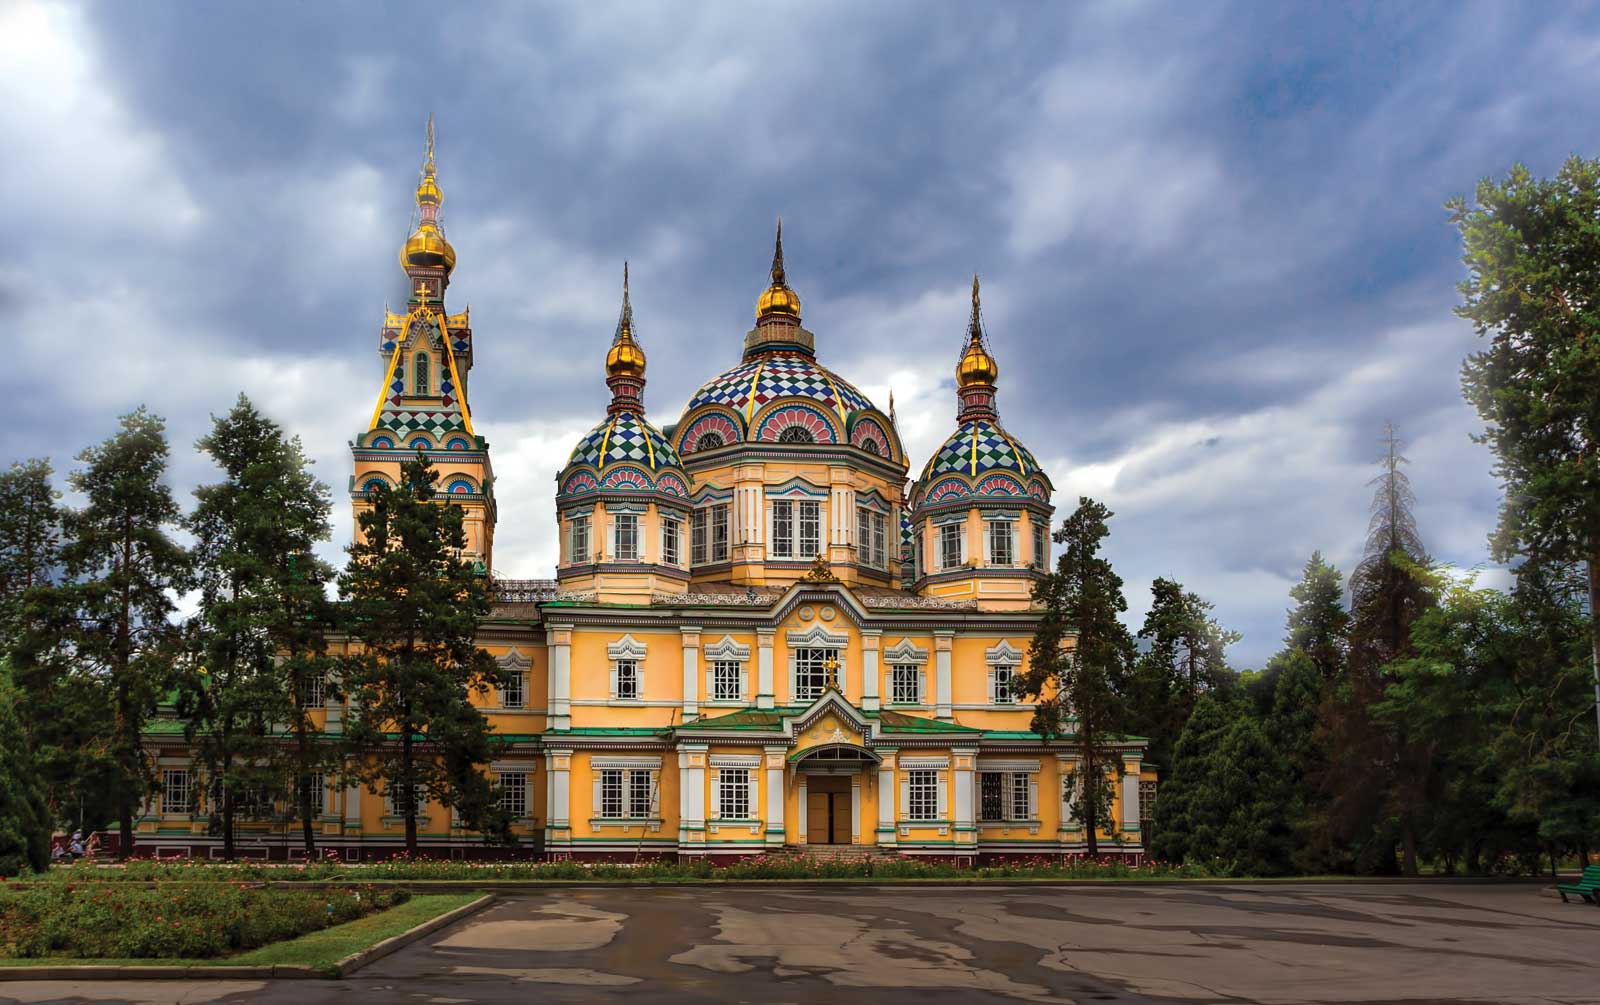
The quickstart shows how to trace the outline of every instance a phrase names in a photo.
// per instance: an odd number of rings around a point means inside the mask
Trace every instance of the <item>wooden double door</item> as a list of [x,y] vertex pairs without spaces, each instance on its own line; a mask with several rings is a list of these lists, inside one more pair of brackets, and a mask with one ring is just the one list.
[[806,839],[808,844],[850,844],[852,840],[852,811],[850,777],[840,775],[812,775],[807,777],[806,810]]

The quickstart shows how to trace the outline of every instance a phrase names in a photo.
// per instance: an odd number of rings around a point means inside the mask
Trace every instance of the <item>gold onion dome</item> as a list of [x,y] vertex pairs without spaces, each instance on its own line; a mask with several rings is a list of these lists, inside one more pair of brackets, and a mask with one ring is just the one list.
[[956,369],[957,386],[964,387],[980,384],[994,384],[998,376],[998,364],[986,348],[983,342],[980,314],[979,279],[975,274],[972,289],[972,312],[969,324],[969,340]]
[[781,218],[778,222],[774,257],[771,269],[771,283],[758,300],[756,315],[758,321],[773,316],[799,318],[801,305],[799,297],[786,283],[781,240]]
[[438,213],[444,198],[437,182],[434,155],[433,121],[430,115],[427,131],[427,152],[421,179],[415,193],[415,201],[418,208],[419,223],[416,229],[404,243],[400,258],[402,266],[437,268],[442,266],[448,274],[456,265],[456,251],[446,238],[438,222]]
[[608,376],[642,377],[645,371],[646,359],[643,349],[635,339],[632,330],[632,317],[628,283],[628,267],[625,263],[622,309],[613,343],[606,357],[606,371]]

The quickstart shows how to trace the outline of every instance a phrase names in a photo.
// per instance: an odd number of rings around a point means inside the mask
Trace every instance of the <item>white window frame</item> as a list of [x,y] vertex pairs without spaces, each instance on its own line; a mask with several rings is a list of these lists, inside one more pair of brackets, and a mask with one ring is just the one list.
[[661,562],[667,565],[677,567],[682,565],[682,523],[677,517],[663,514],[660,518],[661,528]]
[[1050,539],[1048,525],[1041,522],[1036,518],[1031,521],[1033,536],[1034,562],[1036,569],[1042,572],[1048,571]]
[[940,771],[928,767],[906,770],[907,799],[906,804],[906,817],[908,821],[922,823],[935,822],[940,819],[938,812]]
[[325,776],[322,772],[314,772],[309,775],[312,813],[313,817],[320,817],[326,813],[327,791]]
[[731,535],[731,504],[721,503],[709,507],[711,514],[709,518],[709,561],[714,564],[728,561],[730,556]]
[[996,664],[989,667],[990,703],[994,705],[1014,705],[1018,703],[1018,698],[1010,688],[1010,683],[1016,676],[1017,666],[1009,664]]
[[[162,776],[161,809],[162,814],[191,815],[197,811],[196,792],[194,776],[188,769],[163,769]],[[182,798],[174,799],[174,793],[181,794]]]
[[641,701],[641,672],[638,660],[629,658],[615,661],[612,668],[612,699],[618,701]]
[[[391,780],[385,784],[384,798],[385,802],[385,815],[391,817],[403,817],[405,813],[405,807],[397,796],[401,796],[409,788],[414,790],[414,786],[406,786]],[[426,806],[418,804],[416,808],[417,816],[421,816]],[[410,798],[413,803],[417,802],[414,792]]]
[[755,790],[752,778],[752,770],[747,768],[717,768],[717,780],[714,793],[716,820],[753,820]]
[[515,820],[527,819],[529,815],[529,773],[525,770],[508,770],[496,773],[495,782],[501,789],[499,807]]
[[806,498],[772,499],[769,503],[769,557],[776,559],[809,560],[820,554],[823,545],[824,527],[821,500]]
[[858,556],[861,563],[875,569],[886,569],[888,565],[887,532],[888,516],[868,506],[858,506],[856,515],[857,519],[857,544]]
[[925,536],[920,526],[913,534],[913,579],[921,579],[924,574],[925,562],[924,558]]
[[[628,634],[607,646],[607,656],[610,661],[609,682],[609,696],[612,701],[631,703],[642,701],[645,693],[645,661],[647,654],[647,647]],[[625,679],[631,686],[632,694],[623,695]]]
[[627,782],[628,770],[619,768],[603,768],[596,770],[596,788],[599,795],[593,810],[597,818],[606,819],[627,819]]
[[694,510],[691,515],[690,536],[690,561],[691,567],[709,563],[710,546],[709,533],[709,507],[701,507]]
[[[793,670],[792,674],[794,699],[798,702],[812,702],[822,697],[827,691],[829,675],[825,665],[828,659],[833,659],[838,666],[833,675],[842,689],[843,684],[843,657],[841,648],[826,646],[802,646],[793,650],[792,660]],[[807,682],[807,677],[815,677],[821,682],[814,685]]]
[[502,683],[500,689],[501,707],[509,709],[521,709],[526,706],[527,690],[527,672],[522,670],[504,670],[501,674]]
[[[593,815],[600,820],[648,820],[657,818],[659,790],[658,781],[659,766],[644,766],[632,767],[614,763],[602,763],[593,769]],[[626,763],[630,758],[621,758]]]
[[[954,522],[938,526],[939,535],[937,543],[939,566],[941,570],[955,569],[964,566],[966,561],[966,526],[964,522]],[[955,546],[952,555],[951,544]]]
[[[610,517],[611,560],[621,562],[638,562],[643,560],[643,550],[639,527],[640,519],[639,514],[629,513],[617,513]],[[626,549],[624,543],[625,537],[627,544]]]
[[986,560],[989,565],[997,567],[1014,567],[1016,563],[1016,538],[1013,522],[1008,520],[988,520],[985,530],[985,540]]
[[[893,663],[890,668],[890,705],[923,705],[923,667],[913,663]],[[910,684],[909,693],[901,686],[905,678],[909,678]]]
[[[978,810],[980,823],[997,823],[1032,822],[1037,821],[1037,782],[1034,774],[1026,771],[1010,771],[986,770],[979,768]],[[994,813],[984,791],[992,778],[998,787],[998,816]]]
[[305,708],[309,709],[325,707],[327,700],[327,675],[324,673],[312,675],[306,679],[307,698]]
[[734,660],[717,660],[710,663],[710,686],[708,690],[708,700],[712,702],[740,702],[744,700],[744,663]]
[[570,516],[568,530],[568,548],[569,564],[585,564],[592,561],[592,546],[590,540],[590,517],[585,514]]

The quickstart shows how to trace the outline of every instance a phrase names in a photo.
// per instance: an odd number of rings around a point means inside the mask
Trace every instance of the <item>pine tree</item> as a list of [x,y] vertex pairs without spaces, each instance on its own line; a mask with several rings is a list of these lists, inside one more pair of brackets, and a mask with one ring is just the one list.
[[1113,513],[1088,497],[1082,497],[1077,509],[1054,535],[1055,542],[1065,545],[1054,570],[1035,585],[1034,598],[1045,610],[1031,645],[1028,668],[1013,686],[1036,702],[1031,729],[1047,739],[1069,734],[1075,738],[1081,765],[1074,781],[1074,816],[1085,824],[1089,855],[1098,855],[1098,829],[1114,830],[1110,779],[1119,773],[1118,746],[1127,713],[1122,692],[1133,660],[1133,640],[1118,616],[1127,609],[1120,578],[1099,551]]
[[1456,312],[1490,340],[1487,349],[1467,357],[1462,370],[1463,390],[1487,425],[1480,439],[1492,448],[1504,493],[1498,529],[1490,542],[1497,561],[1520,556],[1541,565],[1586,563],[1594,714],[1600,723],[1600,281],[1600,160],[1567,159],[1554,179],[1535,179],[1524,165],[1515,165],[1503,182],[1480,180],[1472,201],[1455,197],[1446,206],[1462,237],[1469,277],[1458,286],[1463,300]]
[[29,639],[21,648],[20,670],[38,713],[60,716],[60,720],[40,724],[58,755],[57,769],[70,762],[88,793],[109,790],[121,832],[120,855],[133,853],[135,811],[152,788],[152,772],[142,746],[142,732],[172,680],[179,635],[169,619],[175,608],[171,596],[188,588],[188,555],[168,534],[180,512],[164,479],[169,452],[163,422],[142,408],[123,417],[119,433],[78,455],[84,467],[70,475],[70,485],[86,497],[85,507],[63,514],[62,581],[38,591],[29,616]]
[[9,470],[0,473],[0,646],[8,650],[15,645],[22,628],[23,607],[28,590],[47,584],[59,564],[60,514],[57,503],[58,496],[51,484],[52,470],[47,460],[32,459],[13,464]]
[[42,777],[17,715],[19,697],[12,685],[7,665],[0,659],[0,878],[17,875],[25,868],[40,873],[48,869],[52,823]]
[[1147,755],[1151,764],[1162,768],[1170,763],[1171,749],[1201,694],[1214,690],[1232,688],[1235,675],[1226,662],[1226,648],[1240,639],[1238,633],[1227,631],[1211,616],[1213,605],[1173,580],[1158,578],[1152,584],[1152,605],[1138,636],[1149,645],[1137,659],[1127,687],[1128,729],[1150,739]]
[[[328,533],[329,493],[308,471],[301,447],[241,395],[229,415],[214,420],[212,432],[196,444],[222,468],[223,481],[196,489],[197,507],[187,522],[196,539],[194,554],[202,597],[193,640],[198,669],[190,675],[179,706],[194,754],[214,792],[226,860],[235,857],[235,822],[242,809],[261,813],[282,793],[285,761],[292,781],[307,778],[315,764],[306,699],[306,654],[316,652],[328,609],[322,587],[330,572],[310,551]],[[313,851],[306,791],[295,783],[292,798],[307,834],[307,852]],[[275,731],[288,722],[297,738],[292,756],[284,757]]]
[[1415,497],[1402,466],[1410,462],[1400,452],[1401,442],[1392,425],[1386,425],[1381,473],[1370,483],[1376,488],[1364,555],[1351,576],[1350,648],[1355,670],[1363,675],[1376,675],[1384,665],[1409,654],[1410,626],[1434,601],[1426,569],[1431,563],[1420,537],[1414,515]]
[[508,839],[508,822],[492,803],[492,788],[481,770],[496,749],[485,716],[468,701],[469,692],[483,695],[498,679],[496,662],[473,642],[479,620],[490,610],[485,582],[460,555],[466,543],[461,507],[436,500],[438,476],[422,453],[402,466],[400,485],[374,488],[371,509],[359,515],[360,539],[350,547],[350,562],[340,581],[350,632],[362,648],[345,661],[344,681],[356,705],[346,727],[353,769],[375,793],[381,783],[405,820],[407,850],[416,852],[418,803],[429,798],[457,811],[466,826]]
[[1315,551],[1305,565],[1301,582],[1289,591],[1297,605],[1288,612],[1286,645],[1304,651],[1326,681],[1342,675],[1348,654],[1350,617],[1342,603],[1342,577],[1337,569],[1324,561],[1320,551]]

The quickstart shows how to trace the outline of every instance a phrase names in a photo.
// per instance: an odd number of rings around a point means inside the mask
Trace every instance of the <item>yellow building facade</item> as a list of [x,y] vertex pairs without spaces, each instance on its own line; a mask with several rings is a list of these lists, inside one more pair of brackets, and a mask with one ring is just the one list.
[[[497,604],[478,641],[499,663],[507,683],[480,702],[504,748],[492,771],[522,842],[515,854],[560,857],[727,857],[822,845],[961,859],[1083,852],[1087,836],[1070,808],[1081,759],[1070,736],[1046,741],[1029,730],[1032,705],[1012,691],[1039,619],[1030,591],[1050,558],[1051,482],[1030,453],[1003,428],[995,401],[1000,369],[984,328],[976,278],[956,376],[958,427],[914,475],[894,417],[821,362],[820,338],[802,326],[800,297],[788,282],[780,226],[766,289],[758,295],[754,327],[728,340],[728,367],[702,384],[675,421],[655,426],[645,411],[646,361],[625,270],[619,318],[609,342],[596,338],[595,367],[610,392],[604,415],[555,473],[559,561],[552,580],[493,580]],[[412,295],[404,313],[386,313],[377,341],[381,385],[369,425],[352,440],[352,517],[419,447],[432,459],[449,499],[465,507],[470,557],[492,578],[496,506],[488,443],[474,431],[468,390],[475,349],[468,314],[444,307],[456,253],[444,236],[431,126],[413,232],[400,253]],[[332,777],[319,780],[319,842],[353,859],[387,853],[402,841],[403,822],[385,795]],[[145,847],[194,850],[208,845],[179,729],[151,736],[164,784],[141,825]],[[1116,827],[1101,834],[1102,852],[1141,855],[1141,810],[1154,786],[1139,740],[1125,742],[1114,775]],[[431,854],[484,855],[492,851],[436,804],[421,813],[421,843]],[[270,820],[245,825],[240,847],[274,857],[295,846],[297,824]],[[329,698],[322,727],[336,737],[345,709]]]

